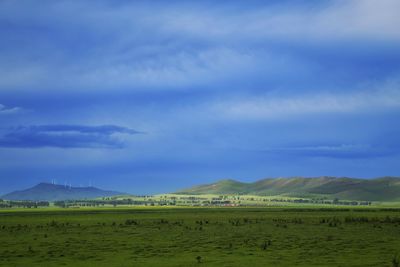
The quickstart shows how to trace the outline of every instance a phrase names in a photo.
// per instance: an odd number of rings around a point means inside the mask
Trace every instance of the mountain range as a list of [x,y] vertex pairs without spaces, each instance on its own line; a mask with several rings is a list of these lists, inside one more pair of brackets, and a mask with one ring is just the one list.
[[319,177],[313,178],[294,177],[290,178],[272,178],[264,179],[251,183],[247,183],[236,181],[231,179],[221,180],[215,183],[196,186],[176,192],[179,194],[240,194],[270,196],[286,196],[310,198],[311,197],[326,197],[330,199],[336,198],[350,200],[381,201],[400,201],[400,177],[383,177],[371,179],[364,179],[341,177]]
[[[220,195],[229,194],[293,197],[312,198],[317,198],[324,197],[330,199],[338,198],[345,200],[376,201],[400,201],[400,177],[383,177],[371,179],[365,179],[342,177],[325,177],[306,178],[302,177],[280,178],[269,178],[249,183],[241,182],[230,179],[221,180],[214,183],[195,186],[191,188],[180,190],[176,194],[198,195],[205,194],[218,194]],[[15,191],[0,197],[7,200],[55,201],[62,200],[77,200],[90,199],[120,195],[127,195],[124,193],[104,190],[93,187],[72,187],[47,183],[41,183],[25,190]]]
[[0,197],[3,199],[10,200],[19,200],[42,201],[51,201],[66,200],[87,199],[91,199],[101,197],[107,197],[117,195],[122,195],[123,193],[112,191],[107,191],[103,190],[93,187],[72,187],[54,184],[48,183],[42,183],[25,190],[15,191]]

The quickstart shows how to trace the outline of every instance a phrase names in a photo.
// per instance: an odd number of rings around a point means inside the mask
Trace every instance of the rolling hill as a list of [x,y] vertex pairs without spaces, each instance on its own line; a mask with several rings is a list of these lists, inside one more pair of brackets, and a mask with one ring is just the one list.
[[70,187],[66,186],[47,183],[41,183],[33,187],[25,190],[17,191],[12,192],[1,197],[2,199],[11,200],[20,200],[43,201],[72,200],[81,199],[90,199],[94,198],[111,196],[123,194],[119,192],[109,191],[102,190],[94,187]]
[[364,179],[341,177],[318,177],[314,178],[294,177],[289,178],[272,178],[260,180],[253,183],[244,183],[229,179],[219,181],[215,183],[196,186],[191,188],[182,190],[177,192],[179,194],[247,194],[252,195],[275,196],[312,197],[327,197],[331,199],[335,198],[351,200],[380,201],[400,201],[400,177],[384,177],[372,179]]

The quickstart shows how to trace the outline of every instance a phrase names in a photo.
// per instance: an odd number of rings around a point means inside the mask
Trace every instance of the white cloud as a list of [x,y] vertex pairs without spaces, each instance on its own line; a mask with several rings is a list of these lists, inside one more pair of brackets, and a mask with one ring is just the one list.
[[287,155],[305,157],[323,157],[342,158],[346,157],[353,158],[373,158],[393,155],[397,153],[396,149],[392,149],[391,147],[387,146],[383,146],[367,144],[338,144],[334,145],[327,145],[305,146],[276,147],[270,147],[262,150],[263,152],[272,153],[283,153]]
[[239,52],[231,49],[221,48],[202,50],[195,53],[190,53],[183,51],[175,54],[167,55],[161,55],[139,61],[121,62],[114,64],[108,64],[83,70],[83,74],[77,77],[78,83],[86,87],[95,86],[95,88],[112,86],[116,87],[129,85],[133,87],[162,87],[175,86],[179,87],[191,85],[199,85],[217,80],[225,76],[230,76],[236,73],[243,72],[257,64],[257,59],[252,55]]
[[[300,41],[311,39],[316,40],[324,40],[345,39],[352,40],[360,38],[367,39],[383,39],[400,41],[400,32],[398,28],[400,21],[398,14],[400,7],[400,2],[396,0],[373,1],[375,0],[355,1],[339,1],[333,2],[329,5],[316,5],[314,8],[294,5],[290,6],[264,6],[240,12],[227,12],[223,8],[214,10],[202,9],[180,11],[172,18],[164,21],[163,28],[171,32],[182,32],[186,34],[214,40],[220,38],[228,38],[252,40],[268,37],[288,39],[296,39]],[[169,16],[166,13],[157,18],[161,20]]]
[[369,39],[388,39],[400,41],[400,33],[398,26],[400,23],[400,18],[398,15],[398,10],[400,10],[400,2],[396,0],[384,0],[380,1],[370,0],[356,1],[358,0],[348,1],[343,0],[338,2],[338,4],[316,15],[312,24],[311,30],[326,37],[332,34],[341,37],[351,38],[365,37]]
[[[15,88],[31,88],[27,90],[53,89],[58,87],[91,89],[129,87],[131,91],[151,86],[156,88],[198,86],[209,83],[244,77],[252,79],[246,75],[263,69],[265,73],[274,73],[274,69],[279,68],[282,61],[286,61],[288,56],[275,54],[272,59],[264,58],[264,65],[259,64],[259,58],[276,52],[268,51],[268,45],[262,46],[266,51],[256,51],[254,44],[260,41],[264,43],[270,40],[321,41],[365,39],[382,39],[386,41],[400,41],[400,16],[396,15],[400,7],[400,1],[392,0],[338,1],[329,5],[317,4],[315,8],[310,5],[262,5],[231,8],[223,4],[210,6],[198,4],[175,5],[130,3],[122,5],[110,5],[104,2],[57,2],[39,6],[32,2],[23,2],[27,5],[24,9],[14,2],[3,2],[0,16],[16,25],[30,25],[41,34],[24,49],[23,42],[9,55],[11,50],[0,53],[1,57],[8,63],[1,66],[0,90],[15,90]],[[56,32],[66,40],[82,35],[88,38],[87,42],[95,45],[77,50],[77,54],[70,55],[69,45],[47,40],[45,33],[47,29]],[[25,37],[13,36],[17,39]],[[267,64],[270,68],[265,70]]]
[[323,94],[307,95],[288,97],[270,97],[266,96],[241,99],[229,100],[213,104],[211,109],[216,113],[223,117],[233,119],[272,119],[310,114],[343,113],[350,113],[370,111],[378,112],[384,110],[400,108],[400,90],[396,89],[383,89],[379,90],[358,92],[337,94]]
[[6,115],[11,114],[20,113],[23,109],[19,107],[11,107],[9,108],[1,104],[0,105],[0,115]]

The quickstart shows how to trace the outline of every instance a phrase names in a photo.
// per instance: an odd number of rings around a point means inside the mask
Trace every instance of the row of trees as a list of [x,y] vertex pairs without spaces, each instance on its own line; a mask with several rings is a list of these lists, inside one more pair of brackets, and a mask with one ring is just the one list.
[[[182,200],[172,196],[170,199],[164,198],[156,199],[148,198],[141,200],[128,198],[124,199],[104,198],[101,200],[78,200],[56,201],[55,200],[54,205],[60,207],[96,207],[108,205],[116,206],[133,205],[165,206],[186,205],[207,205],[216,206],[243,205],[242,200],[230,200],[226,197],[207,199],[206,201],[204,197],[197,198],[195,197],[190,197],[190,199]],[[371,205],[372,203],[368,201],[346,201],[335,198],[334,200],[318,199],[279,199],[281,198],[273,199],[265,199],[261,202],[277,202],[300,203],[318,204],[339,205],[348,205],[352,206],[363,205]],[[27,208],[47,207],[51,204],[46,201],[6,201],[0,199],[0,208],[22,207]],[[261,205],[263,204],[254,202],[254,205]],[[249,202],[244,205],[253,205]]]
[[108,205],[116,206],[121,205],[147,205],[151,206],[158,205],[164,206],[165,205],[176,205],[175,201],[169,201],[161,200],[156,202],[154,201],[144,201],[128,199],[124,199],[120,200],[83,200],[85,201],[79,200],[56,201],[54,203],[55,206],[66,208],[67,207],[96,207]]
[[51,204],[50,203],[46,201],[7,201],[0,199],[0,208],[30,208],[47,207]]

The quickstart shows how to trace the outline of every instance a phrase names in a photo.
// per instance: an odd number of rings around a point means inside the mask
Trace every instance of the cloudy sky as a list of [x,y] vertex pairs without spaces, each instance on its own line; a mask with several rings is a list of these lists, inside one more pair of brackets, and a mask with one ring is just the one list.
[[54,179],[61,184],[67,181],[77,186],[91,183],[99,187],[134,193],[150,193],[169,192],[192,185],[227,178],[251,181],[267,177],[308,176],[346,176],[366,178],[388,175],[400,175],[400,29],[400,0],[289,1],[207,1],[4,1],[0,5],[0,194]]

